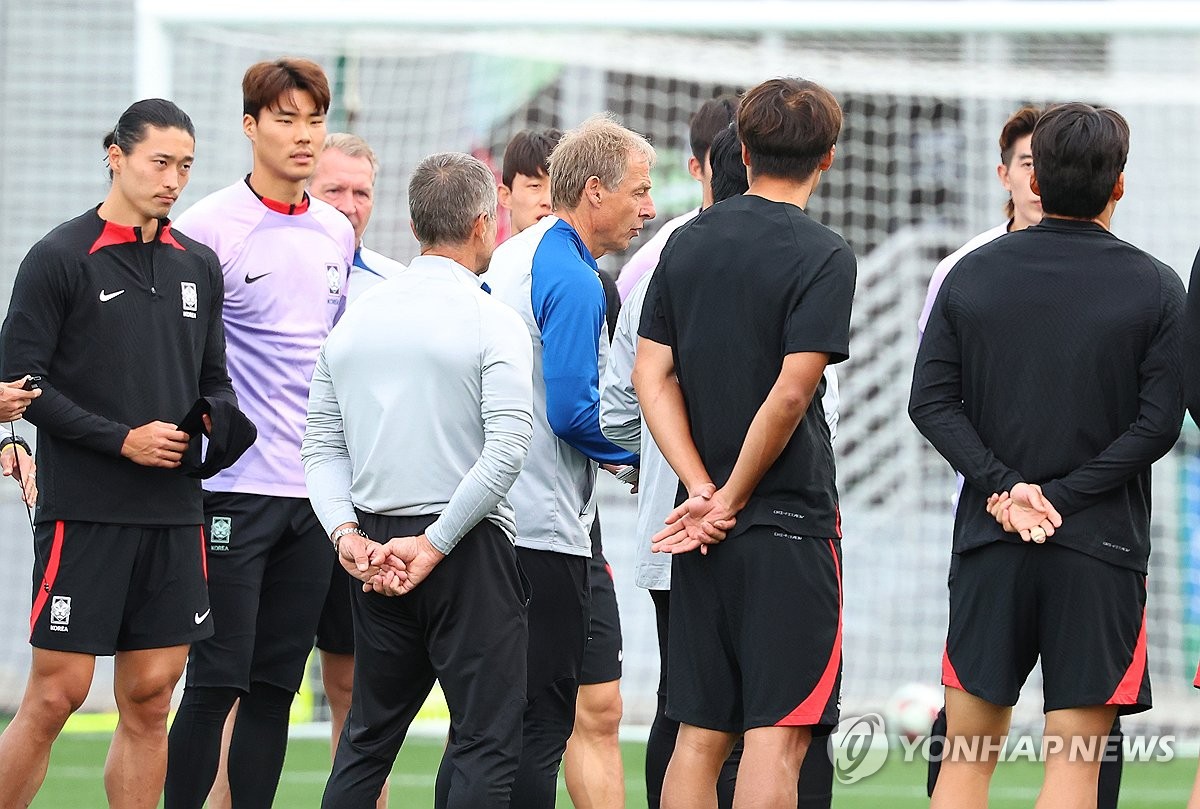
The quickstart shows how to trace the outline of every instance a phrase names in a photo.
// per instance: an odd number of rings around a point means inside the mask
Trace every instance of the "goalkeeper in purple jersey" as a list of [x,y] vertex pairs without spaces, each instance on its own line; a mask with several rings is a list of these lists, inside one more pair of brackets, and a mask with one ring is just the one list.
[[229,783],[234,807],[270,807],[286,751],[288,710],[300,686],[334,563],[330,542],[309,504],[299,449],[305,428],[309,385],[318,351],[341,311],[356,239],[350,222],[337,209],[307,195],[305,184],[314,170],[324,139],[330,93],[326,76],[314,62],[291,58],[255,64],[244,74],[242,128],[254,147],[252,173],[203,199],[181,217],[196,237],[217,252],[225,279],[225,319],[230,375],[247,413],[260,428],[259,440],[240,462],[207,483],[205,497],[210,589],[215,635],[191,650],[183,700],[171,732],[166,807],[201,807],[217,772],[222,724],[234,702],[240,700],[229,753]]

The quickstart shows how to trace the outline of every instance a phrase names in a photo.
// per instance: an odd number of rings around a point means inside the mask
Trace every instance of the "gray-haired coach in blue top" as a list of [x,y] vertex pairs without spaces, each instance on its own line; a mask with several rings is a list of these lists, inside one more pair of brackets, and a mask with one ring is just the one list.
[[507,808],[519,754],[526,688],[527,588],[514,551],[515,524],[506,496],[524,462],[533,432],[532,353],[527,331],[514,311],[489,296],[476,277],[487,267],[496,239],[496,190],[490,170],[468,154],[446,153],[427,157],[416,169],[409,186],[410,214],[422,252],[405,271],[367,291],[335,327],[322,350],[313,379],[303,455],[310,497],[344,568],[365,583],[354,595],[355,670],[353,702],[322,803],[329,809],[372,808],[412,720],[437,679],[441,683],[452,717],[449,741],[437,782],[435,807],[450,809]]

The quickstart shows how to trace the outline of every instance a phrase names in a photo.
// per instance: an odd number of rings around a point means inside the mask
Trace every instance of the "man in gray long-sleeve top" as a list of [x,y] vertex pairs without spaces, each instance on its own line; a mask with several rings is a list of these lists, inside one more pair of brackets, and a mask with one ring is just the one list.
[[353,702],[322,803],[327,808],[373,807],[409,726],[436,679],[440,681],[454,718],[437,785],[436,807],[507,807],[519,753],[525,699],[528,591],[514,552],[515,522],[506,496],[526,457],[532,433],[532,349],[520,317],[481,288],[477,275],[487,267],[496,238],[495,179],[481,162],[465,154],[445,153],[426,158],[416,169],[409,186],[410,214],[422,251],[406,271],[366,292],[332,332],[319,357],[313,379],[303,456],[310,497],[344,567],[364,583],[353,602],[356,659]]

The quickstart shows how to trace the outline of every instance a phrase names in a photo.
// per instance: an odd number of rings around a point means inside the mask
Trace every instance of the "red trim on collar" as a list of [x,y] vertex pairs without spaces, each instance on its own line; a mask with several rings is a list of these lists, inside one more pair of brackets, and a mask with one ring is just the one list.
[[273,211],[286,215],[297,215],[305,213],[309,209],[310,199],[306,191],[301,202],[295,205],[260,196],[259,198],[266,207]]
[[160,238],[161,242],[182,251],[186,251],[186,248],[176,240],[172,233],[170,224],[164,224],[161,229]]
[[286,215],[299,215],[308,211],[310,204],[310,198],[307,192],[303,192],[302,201],[296,204],[287,203],[265,197],[255,190],[250,182],[250,173],[244,177],[245,184],[258,199],[270,210]]
[[138,237],[133,227],[118,225],[106,220],[103,231],[90,248],[89,255],[109,246],[136,242]]

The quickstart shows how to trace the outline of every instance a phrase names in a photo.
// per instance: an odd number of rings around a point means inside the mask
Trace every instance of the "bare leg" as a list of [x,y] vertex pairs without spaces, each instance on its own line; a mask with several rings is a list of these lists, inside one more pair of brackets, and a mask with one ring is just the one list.
[[114,689],[119,717],[106,761],[104,781],[109,804],[114,809],[155,809],[162,795],[167,763],[167,717],[173,690],[183,672],[188,652],[187,644],[164,648],[118,652],[116,656]]
[[760,727],[747,730],[743,736],[744,745],[734,796],[734,809],[794,809],[797,804],[797,786],[800,769],[812,738],[811,729],[807,727]]
[[1117,713],[1117,706],[1090,706],[1047,712],[1045,724],[1045,774],[1042,788],[1035,806],[1039,809],[1095,809],[1097,802],[1097,784],[1101,759],[1106,739]]
[[567,788],[576,809],[625,809],[624,773],[619,742],[619,726],[623,708],[618,679],[603,683],[580,685],[577,696],[575,720],[572,734],[568,741],[564,758],[564,771]]
[[1186,809],[1200,809],[1200,766],[1198,766],[1197,775],[1193,787],[1192,793],[1188,803]]
[[986,809],[988,802],[988,788],[998,760],[1001,739],[1008,731],[1011,719],[1011,707],[995,705],[956,688],[946,687],[947,738],[945,748],[945,755],[931,801],[931,809]]
[[738,735],[682,724],[679,728],[675,749],[665,775],[661,805],[662,809],[717,809],[716,783],[722,766],[729,755]]
[[221,744],[221,750],[218,763],[218,769],[211,789],[208,796],[206,804],[209,809],[231,809],[232,801],[228,775],[228,753],[236,719],[238,702],[235,702],[227,717],[222,731]]
[[96,659],[91,655],[34,648],[31,668],[26,689],[16,715],[0,737],[0,807],[25,809],[30,804],[45,779],[51,747],[69,716],[82,704],[90,688]]
[[[350,654],[336,654],[322,650],[318,650],[320,654],[322,681],[326,697],[329,704],[331,717],[331,757],[335,752],[350,709],[353,689],[353,676],[354,656]],[[387,809],[388,803],[389,781],[385,781],[376,805],[378,809]]]

